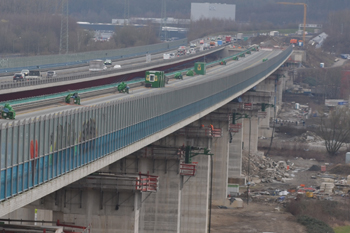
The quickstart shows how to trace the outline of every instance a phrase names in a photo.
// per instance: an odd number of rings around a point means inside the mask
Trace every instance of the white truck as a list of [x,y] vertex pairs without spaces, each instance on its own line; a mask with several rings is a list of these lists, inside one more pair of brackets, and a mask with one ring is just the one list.
[[237,40],[242,40],[243,38],[243,33],[237,33],[237,37],[236,35]]
[[270,31],[270,36],[279,36],[279,32],[277,31]]
[[91,60],[89,64],[89,71],[93,72],[100,71],[107,69],[106,65],[105,65],[103,60]]
[[40,80],[42,79],[42,75],[41,75],[40,71],[36,70],[33,70],[29,71],[29,72],[27,76],[25,76],[25,80]]
[[175,53],[164,53],[163,55],[163,59],[170,59],[175,58]]

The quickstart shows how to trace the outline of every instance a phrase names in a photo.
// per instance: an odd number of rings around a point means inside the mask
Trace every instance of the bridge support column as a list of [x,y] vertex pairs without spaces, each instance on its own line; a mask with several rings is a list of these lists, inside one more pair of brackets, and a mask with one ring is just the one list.
[[53,212],[51,221],[61,220],[59,222],[73,222],[78,226],[88,227],[91,224],[93,232],[98,233],[139,233],[139,219],[141,204],[141,193],[135,186],[138,175],[138,159],[131,155],[108,166],[93,174],[47,196],[42,199],[35,202],[30,205],[32,208],[45,209]]
[[[183,148],[184,145],[191,145],[197,147],[208,148],[208,139],[199,139],[199,137],[193,137],[193,131],[182,129],[158,141],[150,146],[154,150],[144,158],[140,158],[140,169],[143,174],[148,171],[152,174],[159,176],[159,190],[155,193],[150,194],[142,193],[142,204],[140,212],[140,233],[144,233],[157,232],[161,233],[165,232],[188,233],[202,233],[207,231],[208,220],[209,178],[209,169],[208,169],[210,158],[206,155],[199,155],[192,158],[192,161],[197,163],[195,176],[181,176],[180,169],[180,161],[179,148]],[[154,156],[148,157],[152,154]]]
[[[244,125],[243,130],[243,143],[244,141],[243,147],[243,151],[247,153],[250,151],[251,155],[252,153],[256,153],[258,149],[258,133],[259,119],[255,116],[251,116],[250,119],[243,119],[244,123],[242,124]],[[249,141],[250,143],[250,150],[249,147]]]
[[[272,128],[270,128],[270,121],[271,115],[271,111],[268,107],[268,109],[266,109],[266,116],[262,118],[259,118],[259,127],[258,136],[260,137],[264,137],[268,138],[271,137],[272,132]],[[272,111],[275,108],[271,107]],[[270,101],[269,103],[271,103]],[[273,118],[273,115],[272,116]]]
[[228,159],[228,152],[229,154],[228,144],[229,138],[227,130],[227,124],[226,127],[223,127],[223,138],[214,138],[212,144],[211,153],[213,153],[213,182],[212,195],[213,203],[223,205],[226,199],[227,187]]
[[230,138],[228,130],[228,119],[227,108],[223,107],[222,109],[218,109],[217,111],[206,116],[200,120],[200,124],[204,125],[205,127],[209,126],[213,130],[216,132],[211,138],[211,145],[210,150],[213,155],[213,166],[212,197],[213,205],[223,205],[226,199],[227,187],[229,152],[229,142]]
[[181,214],[180,219],[181,223],[180,230],[181,233],[206,233],[208,229],[209,204],[210,186],[210,156],[202,155],[194,157],[193,161],[198,162],[196,174],[194,177],[183,176],[182,179],[183,183],[183,187],[180,191],[181,203]]
[[178,160],[167,160],[164,156],[164,159],[142,158],[140,160],[140,172],[145,173],[150,172],[150,174],[159,176],[159,190],[155,193],[142,193],[142,206],[140,212],[140,233],[159,232],[179,232],[178,225],[179,225],[178,221],[179,213],[181,207],[178,203],[180,202],[179,194],[180,184],[180,177],[178,174]]
[[242,160],[243,138],[243,120],[241,119],[236,121],[238,124],[242,124],[242,128],[237,131],[239,132],[233,132],[232,135],[232,140],[230,144],[229,145],[229,153],[228,172],[228,183],[233,184],[238,184],[242,185],[245,184],[245,178],[242,174]]
[[[196,134],[189,135],[176,132],[164,138],[106,167],[84,179],[78,181],[32,204],[32,208],[50,209],[54,212],[53,219],[68,222],[73,222],[79,226],[87,226],[91,223],[93,232],[113,233],[117,232],[124,233],[158,233],[168,232],[185,233],[200,233],[207,232],[208,220],[210,168],[210,155],[199,155],[192,158],[196,164],[196,176],[182,176],[180,172],[180,160],[183,156],[181,151],[184,145],[189,144],[196,147],[208,148],[211,141],[207,138],[201,138]],[[137,180],[140,176],[139,172],[149,177],[159,177],[158,191],[138,189]],[[142,179],[139,183],[143,183]]]

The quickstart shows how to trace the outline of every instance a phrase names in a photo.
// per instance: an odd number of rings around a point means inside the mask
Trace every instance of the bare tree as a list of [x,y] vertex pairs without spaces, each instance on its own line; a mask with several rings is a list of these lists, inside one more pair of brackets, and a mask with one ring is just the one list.
[[317,132],[318,135],[325,140],[325,144],[327,152],[331,155],[335,155],[342,146],[344,144],[348,142],[350,135],[350,110],[347,108],[338,108],[330,113],[329,117],[323,116],[321,118],[321,122],[319,128]]

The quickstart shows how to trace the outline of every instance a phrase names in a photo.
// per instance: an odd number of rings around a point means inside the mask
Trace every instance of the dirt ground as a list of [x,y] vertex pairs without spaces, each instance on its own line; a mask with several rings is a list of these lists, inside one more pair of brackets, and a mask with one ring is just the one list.
[[249,203],[249,206],[245,203],[243,209],[220,209],[216,207],[212,208],[212,224],[211,233],[248,233],[252,232],[261,233],[265,232],[272,233],[307,233],[304,227],[296,222],[295,218],[289,213],[284,212],[275,210],[276,206],[256,203]]
[[[266,232],[271,233],[305,233],[307,232],[304,227],[296,222],[296,218],[291,214],[285,211],[283,207],[274,201],[270,202],[273,198],[269,196],[260,198],[260,202],[255,199],[247,205],[245,198],[244,208],[238,209],[230,208],[230,204],[226,205],[227,209],[221,209],[217,206],[213,206],[212,213],[212,228],[211,232],[216,233],[246,233],[253,232],[262,233]],[[272,183],[262,183],[251,187],[251,192],[254,196],[254,191],[274,189],[284,190],[304,184],[308,187],[314,187],[320,184],[320,179],[312,179],[311,176],[315,176],[320,172],[316,171],[307,171],[312,165],[316,165],[320,166],[322,164],[314,160],[310,160],[298,158],[293,159],[288,159],[295,164],[295,169],[290,173],[294,175],[294,177],[284,183],[280,182]],[[284,156],[272,156],[275,161],[285,160]],[[241,192],[244,192],[244,188],[241,188]]]

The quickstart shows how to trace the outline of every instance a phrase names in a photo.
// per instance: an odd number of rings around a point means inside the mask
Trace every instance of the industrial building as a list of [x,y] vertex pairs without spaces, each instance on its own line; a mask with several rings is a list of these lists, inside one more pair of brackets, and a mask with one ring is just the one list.
[[228,4],[208,3],[191,3],[191,20],[194,21],[200,20],[201,18],[212,19],[220,19],[231,20],[235,20],[235,17],[236,5],[232,4]]

